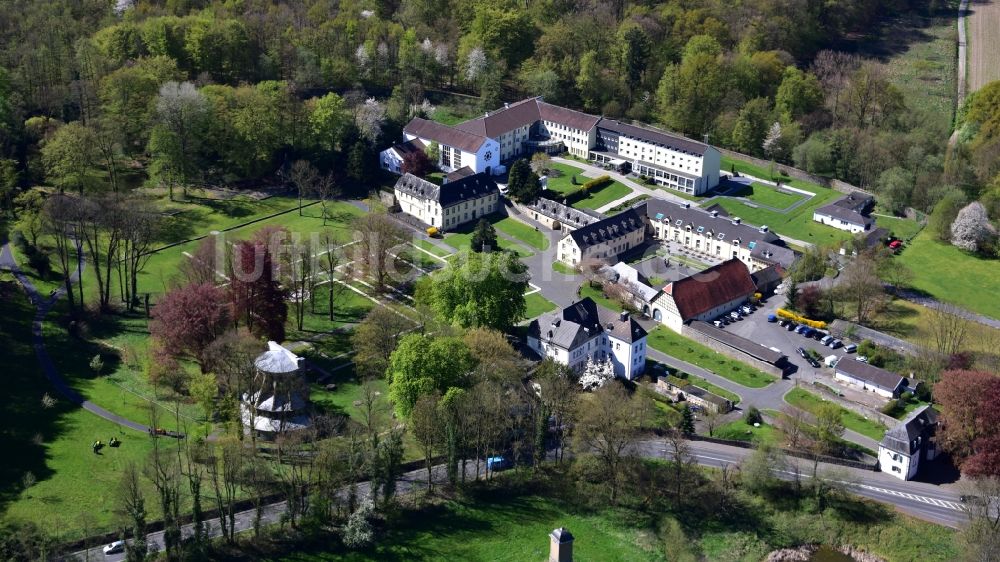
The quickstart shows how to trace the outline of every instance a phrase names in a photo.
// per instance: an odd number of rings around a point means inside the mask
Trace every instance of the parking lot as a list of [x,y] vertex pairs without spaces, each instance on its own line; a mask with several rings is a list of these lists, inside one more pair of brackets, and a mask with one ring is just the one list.
[[795,368],[789,376],[804,383],[821,382],[842,392],[845,398],[851,401],[877,408],[884,404],[884,400],[869,393],[861,392],[834,381],[834,370],[821,364],[819,368],[814,368],[796,352],[796,348],[813,349],[824,358],[834,354],[839,359],[854,360],[855,354],[847,354],[844,346],[852,342],[844,341],[841,347],[834,349],[823,345],[816,339],[804,336],[767,321],[768,316],[784,305],[785,299],[783,295],[774,295],[749,315],[745,315],[742,319],[723,326],[722,329],[769,347],[778,348]]

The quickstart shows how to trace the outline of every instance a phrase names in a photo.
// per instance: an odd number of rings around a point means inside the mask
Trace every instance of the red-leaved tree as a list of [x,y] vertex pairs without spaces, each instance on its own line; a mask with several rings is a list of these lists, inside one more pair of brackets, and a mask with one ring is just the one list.
[[419,177],[424,177],[433,170],[431,162],[425,152],[421,150],[413,150],[415,151],[405,153],[402,159],[401,170],[404,174],[409,173]]
[[208,345],[231,326],[232,320],[231,306],[225,291],[210,283],[188,284],[171,290],[153,308],[149,331],[158,342],[163,352],[175,358],[184,356],[193,358],[203,365],[203,352]]
[[966,370],[951,370],[943,373],[941,381],[934,386],[934,398],[940,404],[942,425],[938,433],[938,441],[942,448],[950,453],[963,473],[970,476],[989,476],[1000,477],[1000,376],[986,372]]
[[277,278],[275,263],[268,245],[261,241],[239,241],[233,248],[230,273],[229,293],[236,319],[244,324],[253,333],[279,342],[285,339],[285,325],[287,318],[286,292],[281,286]]

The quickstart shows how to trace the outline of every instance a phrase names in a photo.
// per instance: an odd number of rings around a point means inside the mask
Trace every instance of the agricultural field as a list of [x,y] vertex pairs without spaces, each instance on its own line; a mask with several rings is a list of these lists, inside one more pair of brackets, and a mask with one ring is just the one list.
[[[900,338],[933,350],[937,348],[933,331],[931,327],[935,313],[929,308],[901,299],[896,299],[890,303],[878,317],[879,329]],[[958,318],[954,319],[965,333],[963,349],[976,353],[997,354],[1000,349],[1000,330],[986,326],[975,321]]]
[[[856,413],[839,406],[836,406],[842,411],[842,420],[845,428],[859,433],[877,441],[881,440],[887,428],[879,422],[867,419]],[[785,395],[785,401],[794,406],[813,414],[819,406],[830,402],[802,388],[794,388]]]
[[[718,197],[705,202],[703,206],[718,203],[731,215],[740,217],[743,221],[758,226],[766,225],[777,234],[812,244],[825,244],[836,243],[850,238],[852,234],[812,221],[812,215],[815,208],[825,205],[842,196],[840,192],[814,184],[791,178],[772,177],[769,170],[755,166],[746,162],[722,157],[722,170],[734,169],[741,173],[764,179],[781,180],[783,184],[789,185],[817,194],[806,203],[786,213],[778,212],[760,207],[752,207],[741,201],[724,197]],[[771,190],[776,195],[783,194]]]
[[982,258],[965,252],[947,243],[934,240],[930,232],[925,230],[910,242],[895,259],[910,269],[915,276],[910,284],[913,288],[927,293],[935,298],[993,318],[1000,318],[1000,299],[992,297],[1000,293],[1000,260]]
[[989,82],[1000,79],[1000,67],[997,63],[997,54],[1000,50],[1000,0],[981,0],[970,3],[970,14],[967,19],[968,59],[968,92],[974,92]]
[[699,343],[684,337],[663,326],[658,326],[649,333],[647,340],[649,347],[676,358],[698,366],[741,385],[753,388],[762,388],[775,381],[776,377],[753,368],[746,364],[727,357]]

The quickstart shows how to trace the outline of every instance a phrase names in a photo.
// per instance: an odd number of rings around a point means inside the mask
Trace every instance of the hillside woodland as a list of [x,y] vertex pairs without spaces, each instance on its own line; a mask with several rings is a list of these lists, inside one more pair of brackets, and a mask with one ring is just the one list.
[[11,207],[16,188],[42,184],[81,190],[126,189],[143,184],[170,187],[273,177],[301,158],[356,185],[373,173],[374,153],[393,140],[410,117],[434,112],[434,100],[450,103],[461,93],[467,111],[478,113],[529,94],[594,113],[654,123],[718,145],[874,189],[884,209],[899,214],[909,207],[928,213],[945,198],[944,217],[953,220],[959,208],[981,198],[990,219],[997,220],[1000,195],[997,84],[972,97],[955,117],[961,132],[955,151],[947,151],[952,119],[905,97],[877,60],[866,58],[856,39],[879,30],[887,17],[951,16],[954,6],[941,0],[676,0],[661,2],[542,0],[282,1],[260,0],[12,0],[0,6],[0,181],[5,207]]

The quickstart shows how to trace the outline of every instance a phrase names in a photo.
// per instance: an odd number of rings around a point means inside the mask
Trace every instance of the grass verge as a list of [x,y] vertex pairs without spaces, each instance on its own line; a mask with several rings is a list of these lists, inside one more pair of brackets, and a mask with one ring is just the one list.
[[753,388],[762,388],[773,382],[777,378],[743,363],[727,357],[708,348],[699,343],[684,337],[663,326],[658,326],[648,335],[647,342],[649,346],[663,353],[703,368],[709,371],[741,385]]
[[821,405],[831,403],[841,410],[843,423],[846,428],[866,436],[877,441],[881,440],[887,428],[879,422],[867,419],[852,411],[835,404],[801,388],[794,388],[785,395],[785,401],[794,406],[814,414]]

